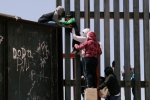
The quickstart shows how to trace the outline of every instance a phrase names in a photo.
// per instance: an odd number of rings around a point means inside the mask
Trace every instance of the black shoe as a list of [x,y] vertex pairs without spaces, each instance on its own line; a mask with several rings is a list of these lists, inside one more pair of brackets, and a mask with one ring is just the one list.
[[75,54],[79,52],[79,50],[75,50],[75,48],[71,53]]

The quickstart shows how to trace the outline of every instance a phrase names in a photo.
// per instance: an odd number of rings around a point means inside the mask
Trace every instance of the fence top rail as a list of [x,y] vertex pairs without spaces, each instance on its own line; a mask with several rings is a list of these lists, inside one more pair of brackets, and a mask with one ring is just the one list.
[[8,21],[9,20],[10,21],[14,21],[23,23],[27,24],[34,25],[47,28],[49,27],[54,28],[54,27],[58,27],[60,26],[56,26],[48,25],[43,23],[39,23],[37,22],[24,19],[23,19],[19,16],[12,15],[1,13],[0,14],[0,19]]

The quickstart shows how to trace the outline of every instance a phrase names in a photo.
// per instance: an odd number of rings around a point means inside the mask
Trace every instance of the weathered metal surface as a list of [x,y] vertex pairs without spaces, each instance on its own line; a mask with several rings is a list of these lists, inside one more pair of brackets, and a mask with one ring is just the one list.
[[125,99],[126,100],[130,100],[131,99],[131,95],[130,90],[131,92],[130,85],[131,87],[130,80],[131,74],[129,73],[131,73],[130,69],[131,65],[130,60],[130,34],[129,27],[130,27],[129,20],[129,0],[124,0],[124,49],[125,47],[124,54],[124,60],[125,64],[124,62],[125,77],[125,89],[124,87],[125,91],[125,96],[126,94]]
[[62,4],[62,0],[56,0],[56,7],[63,5]]
[[[58,63],[59,69],[58,68],[59,73],[58,74],[59,78],[58,76],[59,83],[59,87],[58,85],[59,91],[59,95],[58,93],[59,98],[61,98],[62,100],[63,94],[63,84],[62,86],[63,78],[63,64],[62,57],[60,56],[58,58]],[[58,42],[58,55],[63,55],[62,54],[63,51],[62,50],[63,42]],[[59,34],[57,39],[62,41],[62,28],[61,30],[57,30],[57,33],[61,33]],[[62,5],[62,0],[57,0],[56,3],[56,7]]]
[[[90,11],[89,14],[90,16],[89,17],[90,19],[94,19],[94,15],[95,17],[94,12]],[[80,18],[85,18],[85,12],[81,11],[80,12]],[[119,12],[119,18],[122,19],[124,18],[124,12]],[[133,12],[129,12],[129,18],[132,19],[134,18],[134,13]],[[100,15],[99,19],[104,19],[104,12],[100,12],[99,11]],[[114,19],[114,12],[109,12],[110,18],[110,19]],[[139,14],[139,19],[143,19],[144,15],[143,11],[142,13],[141,11]],[[73,11],[69,12],[73,15],[76,13]],[[150,13],[148,13],[149,17],[148,17],[150,20]]]
[[94,0],[94,32],[95,32],[97,37],[96,37],[99,42],[100,40],[100,12],[99,14],[100,10],[100,1],[98,0]]
[[[150,17],[150,14],[148,10],[148,1],[144,0],[143,4],[143,8],[144,12],[139,12],[139,0],[134,0],[133,4],[134,12],[129,12],[129,0],[124,0],[123,4],[124,8],[124,12],[119,12],[119,0],[115,0],[114,3],[114,12],[110,12],[109,9],[110,0],[104,0],[104,12],[99,12],[97,11],[98,9],[96,5],[98,5],[98,2],[94,7],[94,12],[89,11],[90,6],[89,5],[89,0],[84,0],[84,11],[80,11],[80,18],[84,18],[84,27],[90,27],[89,19],[94,19],[95,24],[94,28],[97,32],[99,28],[97,19],[104,19],[104,61],[105,67],[111,65],[110,62],[110,55],[111,57],[110,50],[111,50],[110,45],[110,19],[114,19],[114,49],[114,53],[116,64],[115,74],[116,74],[118,79],[120,79],[120,75],[121,61],[119,60],[123,60],[120,57],[120,34],[123,34],[118,32],[120,32],[120,22],[119,24],[120,19],[123,19],[124,27],[123,32],[124,30],[124,49],[125,47],[124,54],[124,67],[126,74],[126,76],[125,81],[121,81],[120,83],[121,87],[125,87],[125,98],[126,100],[131,99],[130,88],[135,86],[136,90],[136,98],[139,100],[141,99],[141,88],[146,88],[146,93],[148,96],[149,92],[149,77],[148,79],[149,73],[149,65],[148,60],[149,52],[148,48],[150,48],[148,35],[149,31],[149,28],[148,21]],[[146,38],[146,40],[144,40],[144,54],[145,58],[144,63],[145,71],[148,70],[145,74],[145,81],[139,81],[141,80],[140,75],[140,52],[141,52],[139,47],[141,40],[140,42],[139,35],[139,21],[140,19],[144,19],[144,38]],[[130,64],[131,66],[130,57],[130,19],[134,19],[133,27],[134,25],[134,38],[132,39],[134,42],[134,56],[135,78],[136,78],[135,82],[131,82],[130,79]],[[72,86],[76,86],[76,81],[71,80],[67,80],[67,86],[71,85]],[[69,12],[73,15],[75,15],[75,11],[73,11]],[[84,84],[81,83],[81,86],[85,85]],[[99,1],[94,0],[96,1],[95,3]]]
[[[80,63],[81,65],[80,60],[80,55],[77,55],[76,53],[75,62],[75,66],[78,66],[76,67],[75,68],[75,73],[74,77],[75,75],[74,79],[76,79],[75,90],[74,94],[76,94],[76,97],[75,95],[74,100],[81,100],[81,88],[80,90],[81,86],[81,67]],[[75,3],[75,18],[79,31],[80,29],[80,0],[76,0],[74,1]]]
[[4,25],[4,21],[0,20],[0,99],[3,100],[4,91],[3,93],[4,89],[3,86],[4,88],[4,34],[5,36],[4,32],[5,26]]
[[[65,34],[64,32],[65,36],[65,81],[66,79],[69,83],[70,81],[68,80],[71,80],[71,71],[70,64],[71,66],[70,59],[70,51],[71,53],[70,46],[70,29],[65,29]],[[71,87],[70,86],[66,86],[65,89],[65,100],[70,100],[71,98]],[[65,15],[70,14],[70,0],[65,0]]]
[[84,28],[90,28],[90,0],[84,0]]
[[[149,79],[150,73],[150,61],[149,63],[150,55],[150,41],[149,26],[149,3],[148,5],[149,1],[150,0],[143,0],[143,8],[144,16],[143,23],[144,37],[144,69],[145,73],[144,71],[145,75],[144,73],[145,78],[145,82],[146,81],[150,82],[150,77]],[[150,95],[149,97],[150,91],[150,83],[145,85],[149,85],[149,87],[146,87],[145,90],[145,100],[150,100]]]
[[140,70],[140,40],[139,25],[139,0],[133,0],[133,4],[134,18],[134,23],[133,21],[134,25],[134,29],[133,29],[134,31],[133,35],[134,39],[133,37],[134,43],[134,64],[135,78],[135,82],[136,80],[135,85],[135,99],[137,100],[141,100],[141,92],[140,81],[141,77],[140,79],[141,75]]
[[[97,41],[101,42],[103,41],[100,41],[100,34],[101,36],[100,31],[100,12],[99,14],[100,10],[100,1],[98,0],[94,0],[94,6],[93,4],[94,8],[94,32],[96,33],[96,37]],[[100,84],[100,79],[99,81],[101,69],[100,62],[101,64],[101,57],[99,57],[98,60],[98,64],[96,72],[97,78],[97,88]],[[98,100],[100,100],[99,94],[98,96]]]
[[120,74],[120,27],[117,26],[120,26],[119,11],[119,0],[114,0],[114,52],[115,56],[114,54],[115,66],[114,71],[119,82],[120,78],[120,76],[119,78]]
[[[59,93],[59,89],[58,87],[61,81],[57,80],[59,79],[58,73],[61,72],[58,68],[58,67],[62,67],[62,59],[59,59],[58,56],[62,56],[62,46],[59,47],[58,44],[62,43],[61,35],[58,34],[58,30],[62,30],[58,27],[54,27],[47,25],[37,23],[19,19],[21,20],[16,21],[13,17],[4,16],[0,16],[1,20],[0,21],[0,35],[4,40],[5,46],[3,45],[3,41],[1,41],[0,48],[0,55],[1,53],[0,62],[0,76],[3,81],[0,80],[0,86],[3,86],[3,88],[0,88],[0,91],[2,91],[0,96],[1,100],[31,100],[35,99],[50,100],[60,100]],[[58,46],[59,48],[61,50],[58,50]]]
[[104,56],[104,67],[110,66],[110,22],[109,7],[109,0],[104,0],[104,54],[103,52]]
[[[120,85],[121,87],[125,87],[125,83],[128,83],[131,84],[127,86],[130,87],[130,88],[133,87],[135,87],[135,82],[133,81],[120,81]],[[63,80],[63,86],[67,86],[65,85],[71,86],[75,86],[76,82],[76,80],[70,80],[70,82],[65,80]],[[141,89],[142,88],[146,88],[150,86],[149,85],[150,83],[146,81],[140,81],[141,86],[140,84]],[[81,87],[85,87],[85,80],[83,79],[81,79]],[[68,85],[68,83],[69,83],[69,84]]]

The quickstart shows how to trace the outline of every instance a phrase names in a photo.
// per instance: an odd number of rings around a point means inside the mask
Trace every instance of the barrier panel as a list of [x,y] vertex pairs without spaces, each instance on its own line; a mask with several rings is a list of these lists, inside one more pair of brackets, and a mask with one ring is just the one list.
[[56,99],[54,100],[59,100],[59,95],[58,91],[60,91],[59,87],[61,82],[59,81],[63,78],[59,79],[59,74],[61,70],[57,70],[59,66],[61,69],[62,63],[62,59],[59,59],[58,56],[62,56],[61,35],[61,28],[48,25],[43,25],[35,22],[31,22],[21,19],[20,18],[17,22],[13,16],[8,16],[0,15],[0,70],[0,99],[3,100],[51,100]]

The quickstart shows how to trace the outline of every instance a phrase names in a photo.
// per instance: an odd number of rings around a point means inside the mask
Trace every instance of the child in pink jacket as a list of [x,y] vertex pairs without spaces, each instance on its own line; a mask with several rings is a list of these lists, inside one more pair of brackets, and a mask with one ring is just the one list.
[[97,78],[95,72],[96,74],[96,68],[98,64],[98,57],[102,54],[102,50],[101,50],[99,42],[96,40],[96,36],[95,32],[90,31],[90,33],[89,31],[87,35],[87,39],[86,41],[79,45],[75,44],[74,47],[79,50],[81,50],[85,49],[84,60],[85,58],[85,70],[86,76],[85,74],[86,84],[86,88],[90,88],[92,87],[96,88]]

